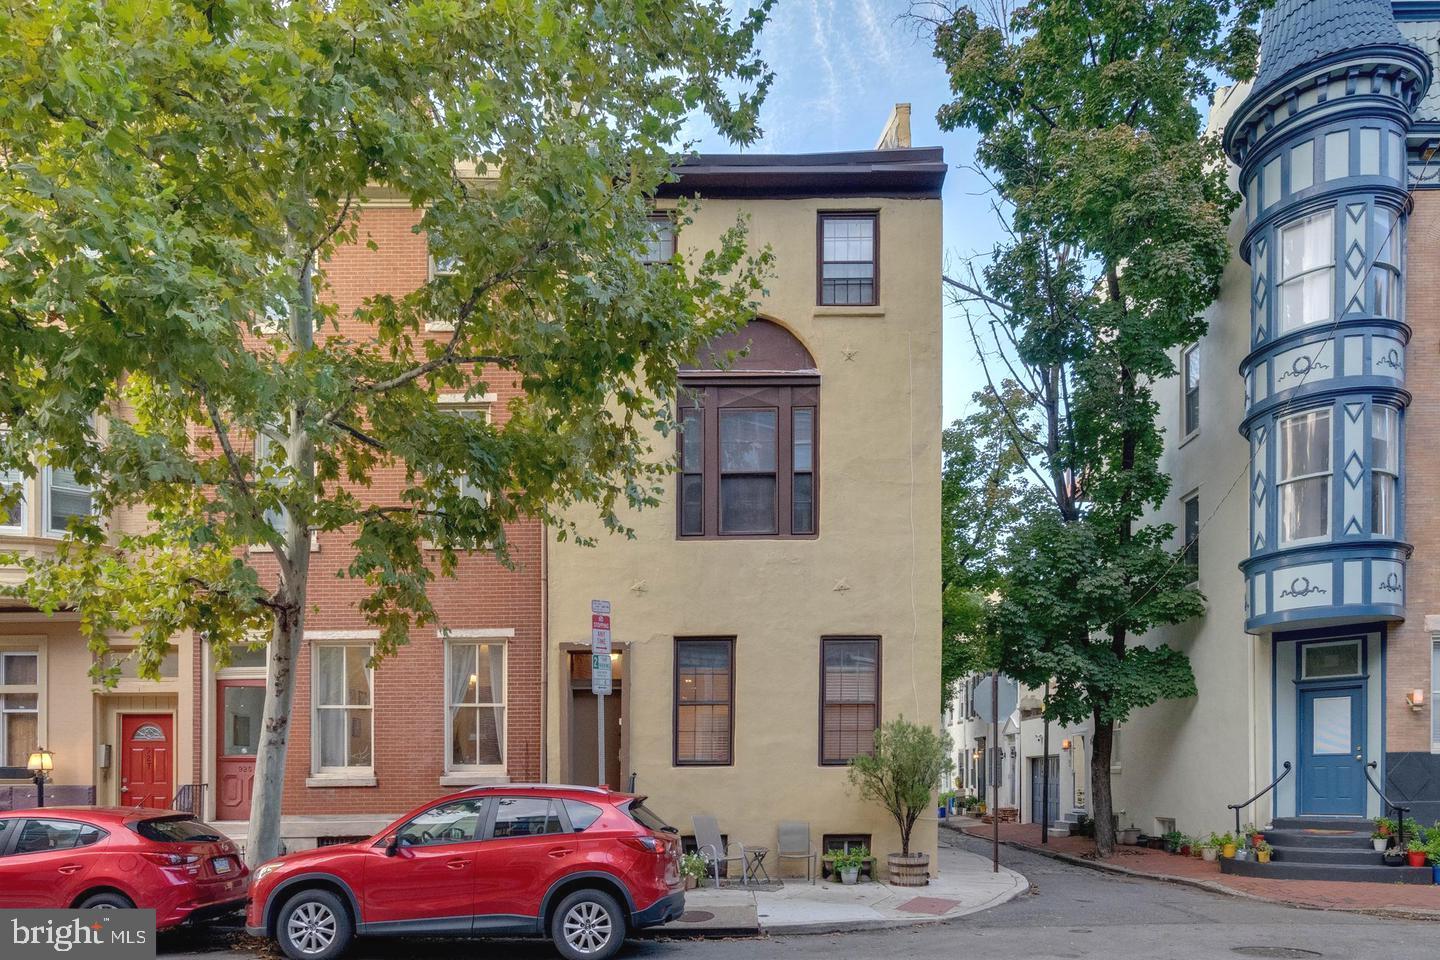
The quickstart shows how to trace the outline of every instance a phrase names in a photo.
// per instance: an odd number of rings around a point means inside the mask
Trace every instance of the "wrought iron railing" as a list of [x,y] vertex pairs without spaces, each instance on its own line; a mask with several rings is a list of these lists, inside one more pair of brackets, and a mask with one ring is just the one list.
[[1403,852],[1405,848],[1405,819],[1411,808],[1391,801],[1384,792],[1370,775],[1370,770],[1378,770],[1378,765],[1376,761],[1372,761],[1365,766],[1365,777],[1371,788],[1375,790],[1382,802],[1395,816],[1397,824],[1397,849]]
[[1290,761],[1283,761],[1283,770],[1269,785],[1247,800],[1242,803],[1227,805],[1235,814],[1236,834],[1241,833],[1241,810],[1245,809],[1274,789],[1292,771],[1292,765]]

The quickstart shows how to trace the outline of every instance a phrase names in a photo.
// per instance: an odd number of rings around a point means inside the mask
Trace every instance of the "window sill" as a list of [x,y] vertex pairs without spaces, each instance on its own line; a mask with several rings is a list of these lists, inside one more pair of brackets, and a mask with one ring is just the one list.
[[[259,544],[249,546],[248,550],[250,553],[269,554],[274,554],[273,548],[267,545]],[[310,552],[315,553],[320,552],[320,546],[318,538],[318,533],[312,532],[310,538]]]
[[425,332],[453,332],[455,328],[454,323],[446,321],[426,321],[425,328]]
[[1200,435],[1200,429],[1192,431],[1181,438],[1177,446],[1177,449],[1183,448]]
[[878,305],[856,305],[852,306],[830,305],[818,305],[814,308],[813,317],[860,317],[883,318],[886,314],[885,308]]
[[443,787],[459,787],[489,785],[503,785],[511,782],[504,767],[495,767],[469,771],[459,771],[448,773],[440,777],[439,785]]
[[371,788],[377,786],[377,781],[373,773],[368,775],[360,774],[327,774],[323,773],[307,777],[304,785],[308,788]]

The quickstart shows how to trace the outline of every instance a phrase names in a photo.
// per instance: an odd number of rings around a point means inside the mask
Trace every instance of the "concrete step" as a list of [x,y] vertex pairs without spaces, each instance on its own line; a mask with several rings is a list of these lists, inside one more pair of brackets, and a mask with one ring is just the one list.
[[1349,864],[1371,866],[1384,866],[1383,854],[1372,849],[1363,850],[1352,847],[1327,847],[1281,846],[1273,845],[1273,860],[1282,862],[1295,863]]
[[1371,833],[1374,826],[1373,821],[1364,818],[1342,817],[1329,818],[1325,817],[1283,817],[1275,819],[1270,828],[1277,830],[1336,830]]
[[1266,841],[1277,847],[1318,847],[1340,849],[1373,850],[1370,831],[1356,832],[1341,830],[1319,829],[1271,829],[1262,831]]
[[1401,867],[1287,862],[1272,860],[1269,864],[1251,860],[1239,861],[1231,859],[1221,859],[1221,873],[1279,880],[1314,880],[1433,885],[1433,873],[1430,867]]

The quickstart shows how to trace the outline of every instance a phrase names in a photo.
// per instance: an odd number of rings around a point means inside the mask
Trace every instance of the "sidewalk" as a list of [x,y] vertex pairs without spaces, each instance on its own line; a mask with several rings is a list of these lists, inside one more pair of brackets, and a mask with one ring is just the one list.
[[[1040,827],[1036,824],[1001,824],[1001,843],[1075,864],[1117,873],[1187,884],[1234,896],[1305,908],[1353,912],[1398,918],[1440,920],[1440,885],[1428,886],[1337,881],[1277,880],[1221,874],[1218,863],[1133,846],[1119,847],[1111,858],[1103,860],[1096,857],[1094,840],[1081,837],[1052,835],[1047,846],[1040,845]],[[940,825],[986,841],[991,838],[991,826],[967,821]]]
[[1022,875],[1003,867],[995,874],[988,860],[954,847],[945,846],[942,839],[937,865],[939,873],[926,887],[910,888],[870,882],[849,886],[818,880],[812,886],[802,878],[787,878],[779,889],[748,889],[741,887],[703,887],[686,892],[686,913],[680,920],[645,932],[657,936],[752,936],[760,934],[793,935],[881,929],[950,920],[999,905],[1027,891],[1030,885]]

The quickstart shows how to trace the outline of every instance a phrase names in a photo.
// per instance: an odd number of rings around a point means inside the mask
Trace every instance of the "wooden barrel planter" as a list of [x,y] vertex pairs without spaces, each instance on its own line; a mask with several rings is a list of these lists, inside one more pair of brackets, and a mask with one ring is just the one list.
[[895,886],[922,887],[928,885],[929,873],[929,855],[924,853],[905,855],[891,852],[887,859],[890,883]]

